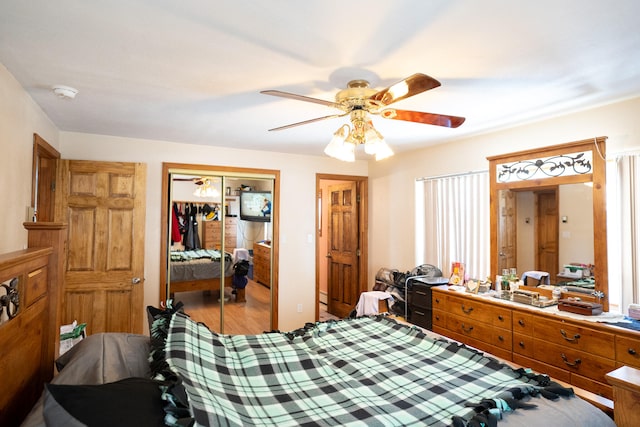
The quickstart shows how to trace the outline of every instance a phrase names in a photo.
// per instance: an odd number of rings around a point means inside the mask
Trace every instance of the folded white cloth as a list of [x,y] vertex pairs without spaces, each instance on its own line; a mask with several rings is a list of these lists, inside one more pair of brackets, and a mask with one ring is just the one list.
[[543,284],[549,285],[550,283],[550,279],[549,274],[548,272],[538,271],[528,271],[523,273],[522,278],[521,276],[522,281],[526,283],[526,278],[529,277],[542,282],[543,278],[544,279],[544,283]]
[[393,298],[391,294],[381,291],[372,291],[368,292],[364,292],[360,295],[359,300],[356,306],[356,316],[362,316],[379,314],[379,301],[388,299],[393,300]]
[[236,262],[240,260],[248,260],[250,259],[249,252],[247,249],[241,248],[237,248],[233,250],[233,258],[234,262]]

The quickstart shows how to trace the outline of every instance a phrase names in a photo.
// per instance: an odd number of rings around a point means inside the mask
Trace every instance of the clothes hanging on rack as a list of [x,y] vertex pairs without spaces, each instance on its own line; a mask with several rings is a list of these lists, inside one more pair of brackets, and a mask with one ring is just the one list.
[[197,218],[198,210],[197,206],[193,203],[185,204],[185,215],[187,222],[186,232],[184,236],[183,243],[185,250],[190,250],[201,249],[200,239],[198,233],[198,225]]
[[182,240],[182,236],[180,224],[178,218],[180,214],[177,203],[173,202],[172,215],[171,243],[179,242]]

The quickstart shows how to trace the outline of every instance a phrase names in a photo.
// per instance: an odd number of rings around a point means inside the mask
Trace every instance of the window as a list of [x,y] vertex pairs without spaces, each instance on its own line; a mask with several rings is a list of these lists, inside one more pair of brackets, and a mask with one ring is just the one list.
[[613,310],[627,314],[627,308],[630,303],[640,303],[640,218],[640,201],[637,196],[640,186],[640,154],[622,154],[607,162],[607,216],[609,264],[609,299]]
[[469,278],[484,279],[490,275],[490,236],[489,175],[487,171],[428,178],[421,178],[416,181],[416,259],[417,265],[425,263],[432,264],[440,268],[445,275],[450,274],[451,262],[461,262],[465,264],[465,270]]

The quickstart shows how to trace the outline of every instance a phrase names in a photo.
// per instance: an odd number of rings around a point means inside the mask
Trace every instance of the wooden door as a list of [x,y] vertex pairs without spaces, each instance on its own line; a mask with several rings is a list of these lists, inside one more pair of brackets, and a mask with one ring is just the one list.
[[58,186],[60,195],[59,214],[68,225],[68,244],[64,277],[62,320],[64,325],[76,320],[80,323],[87,323],[87,332],[91,334],[101,332],[124,332],[141,333],[143,317],[145,194],[146,165],[138,163],[105,162],[60,160]]
[[536,251],[536,270],[548,272],[552,283],[555,283],[555,279],[558,272],[558,213],[557,190],[550,190],[552,191],[536,192]]
[[328,303],[327,309],[329,313],[342,318],[347,317],[358,301],[360,290],[359,284],[358,233],[359,228],[357,186],[355,181],[346,183],[328,186],[329,194],[328,246],[329,250],[327,295]]
[[516,268],[517,264],[516,237],[517,233],[516,224],[516,200],[514,191],[504,190],[498,191],[499,201],[498,248],[499,252],[498,261],[498,274],[501,274],[503,269]]

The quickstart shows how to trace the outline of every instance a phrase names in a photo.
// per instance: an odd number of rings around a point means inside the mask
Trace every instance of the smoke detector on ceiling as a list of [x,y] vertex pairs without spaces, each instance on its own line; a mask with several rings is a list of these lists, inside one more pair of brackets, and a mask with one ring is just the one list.
[[60,85],[52,86],[52,90],[55,95],[59,98],[66,99],[71,99],[75,98],[75,97],[78,92],[78,90],[74,88],[67,86]]

